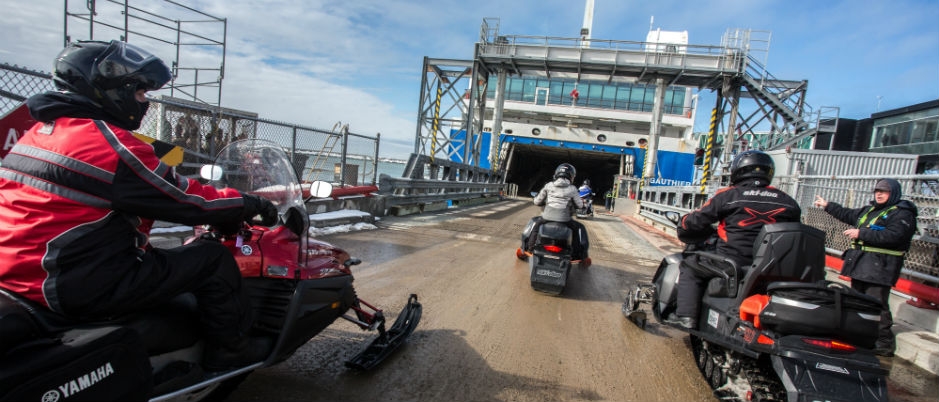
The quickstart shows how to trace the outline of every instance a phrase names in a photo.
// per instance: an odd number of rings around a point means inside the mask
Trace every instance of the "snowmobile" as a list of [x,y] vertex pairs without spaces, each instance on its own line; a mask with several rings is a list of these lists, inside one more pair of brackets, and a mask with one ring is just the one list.
[[[541,217],[535,217],[529,222],[522,235],[522,245],[527,244],[529,236],[536,235],[534,246],[529,253],[520,248],[516,249],[516,258],[528,262],[530,273],[530,285],[534,290],[553,295],[560,295],[566,286],[572,263],[572,231],[565,222],[543,221]],[[542,222],[538,227],[538,233],[532,233],[537,222]]]
[[[753,263],[746,267],[738,267],[734,259],[713,252],[713,239],[688,244],[683,252],[665,256],[650,283],[639,283],[628,292],[622,308],[625,317],[643,329],[647,323],[646,312],[641,309],[641,304],[648,303],[657,322],[665,325],[665,319],[675,311],[680,264],[685,257],[697,258],[699,269],[711,276],[701,300],[700,312],[692,329],[677,325],[669,325],[690,335],[693,354],[699,369],[719,397],[744,401],[780,400],[795,401],[884,401],[888,400],[886,380],[887,373],[873,352],[881,310],[886,307],[877,299],[856,291],[839,283],[825,280],[825,233],[813,227],[795,222],[766,224],[755,241]],[[665,216],[676,225],[681,217],[677,213],[669,212]]]
[[191,241],[218,241],[227,246],[237,261],[255,314],[254,335],[270,337],[275,345],[266,359],[231,370],[212,372],[201,367],[204,344],[192,294],[184,294],[159,308],[101,322],[81,322],[65,317],[14,293],[0,289],[0,401],[98,401],[115,400],[188,401],[225,399],[250,372],[282,362],[340,317],[378,335],[362,351],[345,362],[350,369],[367,370],[375,367],[403,344],[419,324],[423,308],[413,293],[389,329],[382,310],[356,296],[351,267],[362,262],[344,250],[309,236],[310,219],[305,207],[304,193],[308,191],[310,197],[327,197],[332,190],[330,183],[316,182],[304,189],[284,150],[274,143],[258,140],[235,141],[221,151],[215,164],[203,167],[202,176],[217,185],[230,187],[269,198],[279,209],[279,221],[273,228],[246,223],[234,235],[212,227],[198,227]]
[[576,209],[576,217],[582,219],[594,216],[593,201],[593,197],[595,194],[589,186],[585,184],[578,189],[578,194],[582,201],[584,206]]

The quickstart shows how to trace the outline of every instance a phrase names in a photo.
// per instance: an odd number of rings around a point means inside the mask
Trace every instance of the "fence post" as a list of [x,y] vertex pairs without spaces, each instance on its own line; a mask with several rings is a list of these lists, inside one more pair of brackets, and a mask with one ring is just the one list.
[[371,184],[376,185],[378,181],[377,179],[378,175],[377,171],[379,164],[379,158],[380,136],[380,132],[376,134],[374,156],[373,179]]
[[290,156],[292,161],[296,160],[297,138],[298,135],[296,126],[292,126],[292,131],[291,154]]
[[340,187],[344,187],[346,183],[345,184],[346,168],[347,156],[348,140],[349,134],[348,125],[344,125],[342,129],[342,144],[340,166]]

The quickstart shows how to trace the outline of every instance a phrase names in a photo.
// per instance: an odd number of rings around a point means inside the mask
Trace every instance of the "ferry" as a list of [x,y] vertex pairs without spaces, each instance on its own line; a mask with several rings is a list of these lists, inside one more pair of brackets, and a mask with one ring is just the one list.
[[[556,73],[549,77],[529,76],[511,76],[506,78],[498,150],[506,176],[506,182],[519,184],[519,193],[525,194],[539,189],[560,163],[572,163],[577,169],[576,185],[589,180],[595,192],[601,195],[612,187],[614,176],[642,176],[656,120],[655,105],[657,87],[654,83],[635,80],[615,80],[577,73]],[[691,87],[672,85],[665,87],[662,95],[655,169],[648,184],[677,186],[694,184],[696,150],[700,155],[700,148],[693,130],[696,113],[696,98]],[[688,46],[688,33],[654,30],[650,31],[644,46],[647,51],[656,52],[667,48],[671,51],[681,51]],[[483,123],[483,141],[495,125],[495,109],[487,107]],[[482,147],[481,165],[486,166],[494,149]],[[497,86],[490,86],[486,92],[487,100],[495,106]],[[581,52],[579,48],[573,46],[572,51]]]
[[[754,146],[766,150],[809,147],[816,133],[833,131],[838,119],[816,117],[803,100],[808,82],[780,80],[767,73],[755,55],[768,49],[768,39],[762,49],[758,31],[728,29],[719,45],[691,45],[687,31],[665,31],[651,27],[644,41],[600,40],[591,38],[592,1],[588,0],[581,36],[568,38],[501,34],[499,18],[484,18],[473,60],[425,59],[418,130],[414,154],[446,157],[450,161],[492,170],[521,195],[540,189],[559,163],[572,163],[578,170],[577,186],[587,178],[599,196],[612,189],[621,198],[633,198],[641,186],[700,187],[703,194],[705,182],[727,164],[733,152]],[[717,93],[709,127],[703,134],[694,131],[701,90]],[[462,94],[454,94],[463,77],[470,81]],[[739,108],[743,97],[757,104],[748,110]],[[448,115],[453,109],[463,113],[459,116]]]

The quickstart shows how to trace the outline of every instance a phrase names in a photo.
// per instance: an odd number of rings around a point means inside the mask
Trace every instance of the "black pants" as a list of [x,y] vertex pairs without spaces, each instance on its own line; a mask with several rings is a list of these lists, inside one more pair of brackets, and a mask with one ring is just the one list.
[[206,336],[224,342],[239,338],[247,333],[252,323],[252,311],[246,294],[242,286],[242,279],[237,265],[230,251],[220,243],[209,241],[198,241],[172,249],[154,249],[141,256],[134,268],[129,268],[106,296],[92,300],[70,301],[67,314],[87,318],[111,318],[160,305],[181,294],[192,293],[196,297],[202,325]]
[[697,263],[697,255],[690,255],[682,260],[679,266],[679,281],[677,286],[676,315],[684,317],[693,317],[697,319],[699,311],[703,290],[707,283],[714,275],[710,275],[706,276],[694,267]]
[[[564,223],[572,230],[572,260],[581,260],[588,257],[589,244],[589,240],[584,224],[572,219]],[[542,217],[537,216],[532,218],[522,235],[522,248],[527,251],[531,251],[536,243],[538,230],[545,221]]]
[[860,292],[875,297],[884,304],[885,308],[882,312],[879,326],[878,339],[875,346],[879,348],[894,348],[895,344],[895,338],[891,329],[893,324],[892,315],[888,302],[891,286],[887,286],[864,281],[852,278],[851,281],[851,287]]

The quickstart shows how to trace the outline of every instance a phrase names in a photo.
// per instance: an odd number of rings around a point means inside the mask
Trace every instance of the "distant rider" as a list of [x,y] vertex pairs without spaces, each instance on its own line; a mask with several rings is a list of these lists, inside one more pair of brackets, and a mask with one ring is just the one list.
[[155,155],[153,146],[135,137],[131,131],[139,128],[149,106],[145,93],[159,89],[173,77],[171,71],[158,57],[125,42],[83,41],[69,44],[55,59],[53,78],[56,90],[36,95],[26,100],[31,116],[38,122],[12,148],[0,169],[0,287],[19,294],[58,313],[80,320],[103,320],[157,306],[187,291],[195,295],[207,341],[203,367],[215,371],[265,360],[271,343],[264,339],[247,337],[252,324],[252,313],[237,264],[228,248],[215,241],[198,241],[173,249],[154,249],[149,243],[149,231],[155,219],[190,225],[213,224],[229,226],[259,214],[267,225],[275,224],[278,212],[270,201],[230,189],[218,190],[178,175]]
[[[740,153],[731,164],[731,186],[719,190],[700,208],[684,216],[677,230],[679,239],[687,243],[694,243],[714,233],[713,224],[718,223],[716,231],[718,236],[716,253],[735,259],[738,267],[745,267],[751,264],[755,239],[764,225],[779,222],[800,222],[801,209],[794,199],[782,191],[770,186],[774,173],[774,164],[772,158],[764,152],[753,150]],[[704,287],[709,278],[695,269],[698,264],[696,255],[692,254],[682,261],[679,275],[676,312],[665,319],[665,323],[674,324],[689,329],[695,328]]]
[[918,210],[915,204],[907,200],[901,200],[901,186],[897,180],[886,178],[877,181],[873,190],[874,198],[868,206],[854,209],[846,208],[835,202],[829,202],[817,195],[814,205],[821,208],[837,219],[854,227],[843,232],[851,241],[850,248],[843,253],[842,275],[850,277],[852,288],[876,298],[884,303],[885,308],[882,312],[879,328],[878,339],[875,344],[874,352],[883,356],[893,356],[895,348],[895,337],[891,329],[893,322],[888,303],[891,288],[896,284],[903,266],[905,253],[909,250],[912,238],[916,231]]
[[523,244],[524,250],[530,252],[533,248],[540,225],[545,221],[564,222],[573,231],[572,242],[572,263],[579,263],[582,268],[587,268],[592,263],[588,255],[589,242],[585,226],[573,219],[571,205],[575,208],[582,208],[584,204],[572,183],[576,175],[576,170],[571,164],[563,163],[557,167],[553,176],[554,180],[546,184],[534,198],[534,205],[545,206],[542,215],[533,219],[523,236]]
[[583,208],[588,215],[593,212],[592,205],[592,201],[593,191],[590,185],[589,179],[585,179],[582,184],[578,189],[579,197],[583,200],[584,204]]

